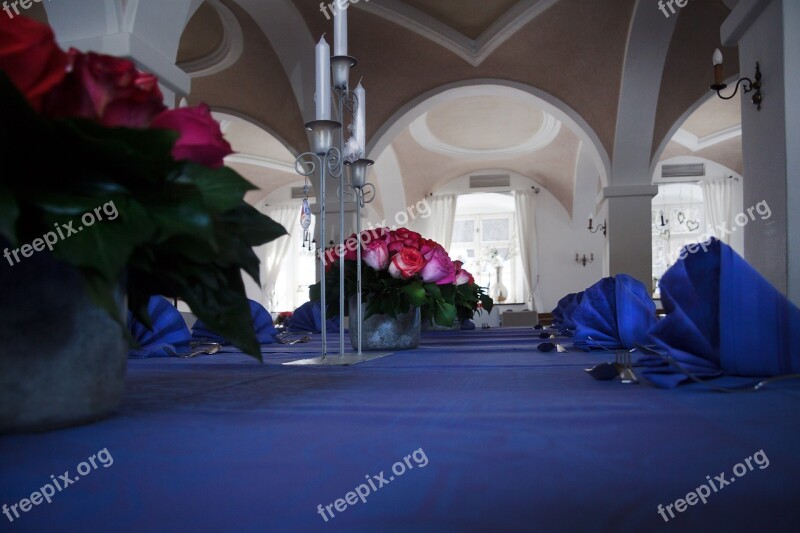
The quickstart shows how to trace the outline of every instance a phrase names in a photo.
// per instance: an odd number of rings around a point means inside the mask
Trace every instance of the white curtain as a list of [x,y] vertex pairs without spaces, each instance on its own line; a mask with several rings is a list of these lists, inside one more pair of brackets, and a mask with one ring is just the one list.
[[733,225],[732,194],[733,183],[731,179],[720,179],[722,180],[707,181],[703,182],[703,187],[706,223],[708,232],[717,236],[718,239],[727,244],[730,244],[730,237],[725,231],[721,231],[723,225],[727,230],[731,230]]
[[[263,291],[264,304],[271,312],[270,305],[275,305],[271,298],[276,289],[276,283],[282,266],[287,256],[293,241],[290,235],[285,235],[257,249],[256,252],[262,262],[261,280]],[[267,208],[262,212],[287,229],[290,234],[296,231],[302,231],[299,225],[300,205],[286,205],[273,208]]]
[[424,237],[435,241],[439,243],[447,250],[451,247],[457,201],[457,195],[443,195],[441,196],[429,196],[424,199],[428,206],[430,214],[427,218],[417,218],[408,226],[413,230],[418,232]]
[[536,204],[538,197],[532,190],[514,191],[515,204],[517,219],[517,235],[521,260],[523,268],[523,279],[525,291],[528,298],[527,302],[528,310],[537,311],[543,309],[540,292],[538,288],[538,274],[539,270],[538,259],[537,234],[535,218],[536,214]]

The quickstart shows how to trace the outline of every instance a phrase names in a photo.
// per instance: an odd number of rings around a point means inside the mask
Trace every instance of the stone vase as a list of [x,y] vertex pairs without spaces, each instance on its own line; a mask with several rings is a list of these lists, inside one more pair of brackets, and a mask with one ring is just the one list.
[[[77,270],[56,260],[46,252],[40,252],[11,266],[5,261],[0,266],[0,405],[0,433],[47,430],[90,422],[107,416],[116,409],[122,398],[127,360],[128,344],[121,326],[104,311],[92,304]],[[124,285],[120,283],[114,297],[122,317],[125,308]]]

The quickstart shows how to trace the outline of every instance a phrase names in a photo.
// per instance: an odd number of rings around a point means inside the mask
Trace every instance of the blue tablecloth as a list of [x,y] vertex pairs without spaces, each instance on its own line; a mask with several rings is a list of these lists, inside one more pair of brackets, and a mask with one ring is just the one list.
[[[608,354],[537,352],[538,333],[528,328],[426,333],[419,348],[352,367],[318,368],[281,366],[277,363],[316,355],[319,343],[264,347],[264,366],[243,355],[229,352],[190,360],[129,360],[128,391],[117,416],[92,425],[44,434],[0,437],[0,504],[12,505],[68,470],[74,476],[78,464],[106,448],[114,464],[98,468],[11,523],[0,513],[0,531],[194,531],[606,531],[797,531],[800,526],[800,453],[800,385],[785,382],[752,394],[718,394],[687,386],[672,391],[591,379],[582,368],[608,359]],[[762,449],[770,466],[755,469],[666,522],[657,511],[724,472],[729,479],[735,466]],[[370,481],[377,490],[325,520],[318,511]],[[406,463],[402,476],[391,471],[398,461]],[[388,484],[380,486],[381,471]]]

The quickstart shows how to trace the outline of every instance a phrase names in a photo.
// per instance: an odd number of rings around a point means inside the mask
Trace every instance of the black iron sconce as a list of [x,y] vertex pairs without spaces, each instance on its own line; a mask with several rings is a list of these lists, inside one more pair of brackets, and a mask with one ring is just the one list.
[[724,83],[723,76],[723,57],[720,50],[716,49],[713,55],[713,61],[715,76],[715,83],[709,87],[723,100],[729,100],[736,96],[738,90],[741,85],[745,94],[755,91],[751,99],[753,103],[760,112],[763,99],[761,91],[761,77],[760,64],[756,62],[755,82],[749,78],[745,77],[738,80],[733,93],[729,96],[724,96],[720,93],[728,86]]
[[604,220],[604,223],[595,227],[593,227],[593,221],[590,217],[589,220],[589,224],[588,228],[591,233],[597,233],[597,232],[602,230],[604,236],[607,236],[607,220]]

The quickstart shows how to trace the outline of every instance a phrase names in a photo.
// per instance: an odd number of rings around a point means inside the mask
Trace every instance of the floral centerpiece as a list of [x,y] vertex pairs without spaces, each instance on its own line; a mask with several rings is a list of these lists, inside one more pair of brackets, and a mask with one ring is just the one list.
[[279,313],[275,320],[275,326],[284,327],[289,321],[293,317],[293,312],[289,311],[284,311]]
[[[128,306],[138,319],[148,325],[147,304],[151,295],[175,296],[186,302],[199,319],[246,352],[260,358],[241,275],[242,269],[258,281],[260,263],[252,248],[286,234],[285,229],[243,201],[244,194],[255,187],[231,169],[223,168],[223,158],[232,152],[206,105],[167,110],[155,76],[140,72],[131,61],[105,55],[59,50],[49,27],[22,17],[0,19],[0,159],[5,164],[0,183],[0,239],[11,274],[21,272],[33,251],[47,253],[79,272],[93,301],[113,315],[122,326],[126,322],[112,296],[122,280],[127,280]],[[96,215],[90,228],[87,215]]]
[[[345,264],[345,298],[356,296],[356,263],[358,246],[362,247],[362,291],[366,306],[365,319],[377,314],[393,317],[409,312],[413,308],[420,308],[423,317],[443,326],[452,326],[456,319],[462,321],[470,318],[479,307],[491,312],[493,301],[475,282],[473,276],[462,268],[462,262],[451,260],[445,249],[439,244],[405,228],[395,229],[380,228],[363,231],[359,236],[352,234],[340,247],[325,251],[327,300],[330,313],[335,316],[339,307],[331,302],[338,302],[340,257],[344,252]],[[311,286],[311,300],[320,300],[320,283]]]

